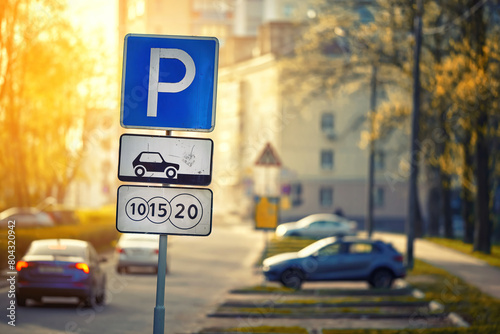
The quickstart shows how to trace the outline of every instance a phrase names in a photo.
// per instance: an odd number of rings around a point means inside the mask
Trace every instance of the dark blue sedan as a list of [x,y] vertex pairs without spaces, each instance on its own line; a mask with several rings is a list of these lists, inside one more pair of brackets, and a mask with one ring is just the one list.
[[67,239],[47,239],[33,241],[28,250],[21,260],[17,262],[16,267],[18,271],[16,297],[18,306],[25,306],[27,298],[40,302],[44,296],[51,297],[78,297],[86,307],[92,306],[94,302],[98,304],[104,304],[106,277],[100,266],[101,261],[92,245],[86,241]]
[[373,288],[391,288],[394,279],[404,277],[406,273],[402,255],[395,250],[391,245],[378,240],[362,239],[347,237],[342,238],[330,237],[318,241],[304,248],[298,252],[280,254],[265,259],[263,263],[263,272],[267,280],[281,282],[284,286],[299,289],[304,281],[367,281]]

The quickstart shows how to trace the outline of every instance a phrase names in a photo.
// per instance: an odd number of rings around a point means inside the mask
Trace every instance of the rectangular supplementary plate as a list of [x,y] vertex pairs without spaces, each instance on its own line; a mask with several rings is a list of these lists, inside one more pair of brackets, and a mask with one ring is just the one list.
[[204,138],[194,138],[167,136],[154,136],[125,134],[120,137],[120,144],[118,174],[118,178],[122,181],[149,183],[176,184],[183,185],[206,186],[211,183],[212,173],[213,140]]
[[142,233],[199,236],[207,236],[211,233],[212,225],[212,213],[213,197],[211,189],[201,188],[190,188],[156,187],[123,185],[118,188],[117,203],[116,227],[119,232],[126,233]]

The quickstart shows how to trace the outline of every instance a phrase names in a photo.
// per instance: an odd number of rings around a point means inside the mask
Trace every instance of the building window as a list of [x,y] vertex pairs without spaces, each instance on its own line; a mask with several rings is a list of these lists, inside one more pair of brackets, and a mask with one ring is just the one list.
[[374,198],[374,205],[379,208],[384,207],[385,205],[385,189],[382,187],[378,187],[375,189]]
[[321,169],[326,170],[332,170],[334,165],[334,154],[333,150],[322,150],[321,153]]
[[283,8],[283,14],[285,18],[291,18],[293,14],[294,10],[294,5],[290,3],[285,3],[284,7]]
[[377,151],[375,154],[374,158],[374,162],[375,170],[384,170],[385,168],[385,152],[383,151]]
[[320,204],[321,207],[331,207],[333,204],[333,189],[330,187],[321,187],[320,190],[319,196]]
[[302,203],[302,185],[299,183],[295,183],[297,184],[291,184],[290,187],[290,198],[292,207],[297,207],[301,205]]
[[326,112],[322,114],[321,119],[321,129],[323,133],[329,134],[333,134],[334,130],[334,115],[335,114]]

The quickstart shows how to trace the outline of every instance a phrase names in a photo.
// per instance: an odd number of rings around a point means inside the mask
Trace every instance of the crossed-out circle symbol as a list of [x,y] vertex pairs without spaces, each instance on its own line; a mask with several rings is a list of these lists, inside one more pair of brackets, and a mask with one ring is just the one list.
[[170,219],[172,225],[179,229],[185,230],[193,228],[200,222],[203,215],[203,208],[201,202],[194,196],[190,194],[179,194],[169,201],[162,197],[158,196],[152,198],[147,201],[143,198],[139,197],[133,197],[126,203],[125,210],[127,216],[134,221],[141,221],[147,218],[150,222],[157,224],[163,223]]

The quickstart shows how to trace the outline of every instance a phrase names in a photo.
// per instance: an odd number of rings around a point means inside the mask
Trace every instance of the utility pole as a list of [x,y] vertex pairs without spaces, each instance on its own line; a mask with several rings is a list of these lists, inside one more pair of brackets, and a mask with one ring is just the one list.
[[372,66],[371,86],[370,97],[370,109],[369,130],[370,134],[369,151],[369,161],[368,184],[368,196],[367,215],[367,219],[366,230],[368,235],[368,239],[372,237],[374,227],[373,224],[374,198],[374,177],[375,143],[373,136],[374,128],[374,119],[376,107],[377,93],[377,67],[374,62]]
[[418,165],[419,161],[417,159],[420,104],[420,56],[422,40],[422,27],[423,5],[423,0],[416,0],[417,8],[414,24],[415,43],[414,48],[413,87],[413,102],[412,115],[410,163],[409,195],[408,212],[408,216],[406,228],[407,236],[407,242],[406,265],[408,269],[412,269],[414,264],[414,246],[415,224],[417,213],[417,191]]

